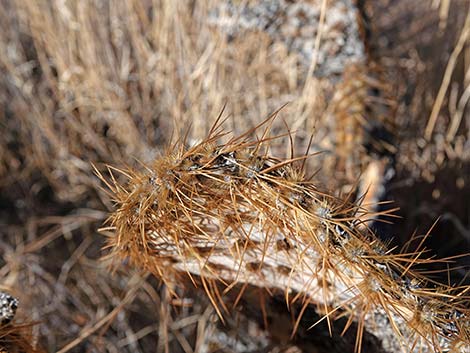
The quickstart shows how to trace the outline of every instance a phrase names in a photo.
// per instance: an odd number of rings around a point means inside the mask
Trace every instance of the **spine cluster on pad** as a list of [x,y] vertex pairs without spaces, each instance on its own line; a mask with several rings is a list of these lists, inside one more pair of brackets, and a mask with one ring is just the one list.
[[32,323],[19,323],[15,321],[15,317],[19,302],[18,299],[5,292],[0,291],[0,353],[41,353],[43,352],[34,341],[31,333]]
[[[347,199],[340,199],[318,188],[304,174],[303,167],[305,156],[283,160],[268,156],[269,145],[273,138],[268,136],[270,118],[255,129],[221,144],[221,139],[229,136],[221,128],[221,122],[216,123],[205,140],[188,149],[183,142],[177,143],[164,155],[141,170],[119,170],[129,179],[125,185],[119,184],[111,171],[111,178],[102,177],[111,191],[117,207],[108,220],[108,243],[112,256],[130,259],[132,263],[147,269],[172,286],[183,275],[201,284],[220,315],[224,293],[241,283],[284,292],[287,304],[315,305],[331,326],[338,317],[348,317],[345,331],[353,322],[357,323],[356,352],[361,350],[362,333],[366,330],[379,338],[385,350],[390,352],[447,351],[470,352],[470,311],[468,307],[468,287],[445,285],[433,281],[418,271],[416,267],[442,261],[427,257],[423,249],[397,253],[376,237],[364,224],[368,212]],[[261,134],[254,140],[249,137],[256,133]]]

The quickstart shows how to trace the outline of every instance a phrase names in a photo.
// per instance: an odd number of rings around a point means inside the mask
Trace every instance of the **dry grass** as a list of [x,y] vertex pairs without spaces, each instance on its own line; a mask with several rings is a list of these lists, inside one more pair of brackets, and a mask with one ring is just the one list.
[[[40,323],[31,330],[47,351],[106,351],[159,352],[224,351],[251,350],[294,350],[289,344],[308,352],[309,331],[299,335],[297,343],[287,343],[282,334],[265,331],[260,324],[240,313],[222,329],[210,304],[204,298],[179,292],[182,301],[175,303],[164,286],[160,288],[154,279],[126,268],[111,275],[105,262],[100,261],[103,239],[96,231],[112,206],[92,168],[92,163],[103,172],[105,164],[139,167],[140,161],[150,163],[174,136],[182,136],[188,131],[192,143],[203,138],[224,105],[230,117],[225,128],[239,132],[250,128],[288,101],[273,129],[274,133],[286,132],[285,124],[295,131],[295,145],[300,155],[306,150],[311,133],[315,133],[310,152],[325,151],[308,166],[312,172],[322,167],[317,179],[337,193],[347,191],[383,149],[367,146],[377,140],[376,120],[393,132],[391,141],[396,153],[396,177],[386,187],[388,198],[397,200],[405,220],[385,232],[407,238],[417,226],[423,233],[438,216],[445,214],[434,230],[436,235],[449,234],[450,242],[440,254],[447,257],[455,248],[468,249],[469,212],[468,147],[469,45],[465,42],[453,65],[447,62],[464,29],[466,0],[409,2],[404,0],[365,2],[371,15],[370,63],[349,66],[352,78],[340,85],[326,76],[307,76],[311,62],[262,30],[250,30],[239,36],[228,35],[213,21],[206,21],[217,1],[45,1],[7,0],[0,2],[0,224],[0,285],[21,298],[20,314]],[[423,138],[447,66],[451,73],[430,142]],[[276,156],[288,154],[287,137],[271,147]],[[328,39],[328,33],[321,34],[320,45]],[[273,305],[279,315],[286,314],[281,307]],[[219,337],[225,337],[226,346],[221,346]],[[315,71],[323,71],[320,60]],[[323,20],[328,26],[328,9]]]
[[[137,1],[55,3],[41,1],[4,3],[2,23],[7,31],[2,34],[2,51],[1,64],[7,76],[2,82],[2,102],[5,107],[6,123],[14,124],[8,130],[20,136],[10,143],[27,141],[31,144],[15,146],[22,156],[28,156],[21,167],[23,175],[39,168],[54,188],[59,199],[78,200],[87,188],[96,189],[89,162],[133,163],[133,157],[147,161],[153,158],[159,146],[168,141],[173,131],[180,134],[191,126],[191,136],[196,139],[202,137],[226,101],[233,115],[232,126],[243,130],[277,107],[299,95],[299,89],[303,84],[296,60],[283,50],[271,48],[267,39],[260,34],[228,46],[226,37],[207,23],[209,4],[198,3],[193,9],[188,4],[163,1],[154,5]],[[13,167],[19,168],[21,161],[4,159],[3,176],[11,175]],[[315,109],[312,102],[304,108],[310,112]],[[15,120],[13,116],[23,123],[19,126]]]

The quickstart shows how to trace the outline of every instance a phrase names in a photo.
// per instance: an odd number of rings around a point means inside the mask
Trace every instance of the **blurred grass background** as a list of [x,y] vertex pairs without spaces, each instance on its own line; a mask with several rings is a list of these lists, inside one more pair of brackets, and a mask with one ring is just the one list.
[[[386,199],[394,200],[402,219],[389,226],[377,226],[384,237],[393,236],[403,244],[414,231],[424,233],[440,217],[429,246],[442,257],[470,250],[470,155],[468,102],[470,95],[470,29],[469,2],[465,0],[427,0],[416,2],[402,0],[350,1],[331,0],[325,10],[313,16],[329,30],[320,33],[318,49],[324,57],[306,56],[294,40],[308,24],[301,23],[291,31],[284,30],[288,15],[279,26],[227,29],[220,1],[103,1],[1,0],[0,11],[0,289],[8,290],[21,299],[20,316],[41,323],[33,328],[34,337],[49,351],[177,352],[283,351],[291,348],[284,338],[274,337],[241,314],[222,328],[209,304],[190,289],[179,302],[172,299],[158,281],[124,265],[113,274],[101,258],[102,236],[96,232],[113,206],[93,172],[92,163],[103,171],[106,164],[135,166],[153,160],[172,139],[189,131],[189,141],[201,139],[226,104],[227,128],[238,133],[252,127],[287,102],[273,128],[274,133],[284,133],[287,126],[295,131],[296,154],[304,154],[311,133],[314,141],[309,152],[323,152],[309,162],[320,183],[337,193],[348,191],[372,161],[386,156],[395,176],[385,184]],[[335,28],[331,23],[338,5],[357,16],[357,27]],[[355,32],[345,38],[359,47],[353,56],[327,46],[348,30]],[[273,153],[284,157],[288,152],[288,139],[281,139],[273,145]],[[332,73],[324,68],[343,54],[341,70]],[[385,140],[393,146],[384,152],[367,146]],[[231,9],[243,9],[247,3],[227,1]],[[323,2],[302,2],[306,8],[320,8]],[[319,30],[314,28],[305,36],[317,38]],[[241,22],[242,12],[235,12],[234,19]],[[276,33],[289,33],[279,40]]]

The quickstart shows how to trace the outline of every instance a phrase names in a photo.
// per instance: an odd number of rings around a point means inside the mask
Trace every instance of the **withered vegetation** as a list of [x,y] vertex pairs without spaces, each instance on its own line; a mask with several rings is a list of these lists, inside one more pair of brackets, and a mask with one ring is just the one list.
[[[107,228],[110,257],[129,259],[131,263],[147,269],[171,288],[179,286],[182,274],[186,274],[196,286],[202,286],[221,319],[231,310],[224,303],[224,294],[240,283],[247,283],[267,290],[273,296],[279,289],[289,307],[299,301],[302,306],[316,305],[330,326],[336,316],[349,316],[344,332],[354,320],[358,322],[355,352],[361,352],[363,331],[365,327],[383,341],[385,351],[405,350],[460,351],[460,347],[469,347],[469,286],[446,285],[435,282],[417,269],[425,265],[447,263],[454,259],[433,259],[422,246],[427,234],[412,252],[394,252],[369,229],[363,226],[363,219],[368,219],[367,210],[345,198],[337,198],[318,188],[314,181],[305,177],[304,163],[296,168],[296,162],[305,161],[308,155],[281,160],[269,156],[269,146],[274,137],[268,135],[274,115],[253,129],[222,144],[219,140],[226,135],[217,120],[206,139],[189,149],[181,141],[141,172],[130,170],[115,170],[129,179],[124,186],[117,182],[111,168],[108,179],[98,174],[109,188],[116,209],[109,218]],[[254,142],[246,136],[258,135]],[[243,286],[237,297],[243,296]],[[301,320],[302,313],[293,320]],[[379,216],[388,216],[384,210]],[[384,327],[383,321],[388,321],[388,327]]]
[[[14,327],[22,328],[16,347],[20,352],[43,347],[46,351],[175,352],[270,352],[351,351],[362,344],[362,351],[381,352],[384,341],[377,340],[365,314],[374,306],[393,307],[411,328],[411,342],[435,347],[443,335],[452,342],[467,329],[458,325],[465,310],[468,257],[452,257],[469,251],[469,167],[469,5],[467,0],[401,0],[301,2],[290,14],[269,13],[252,28],[227,28],[225,19],[238,18],[237,6],[246,6],[245,2],[231,1],[227,11],[216,1],[50,1],[4,0],[0,4],[0,289],[20,298],[17,326],[0,326],[0,335]],[[215,170],[204,170],[204,164],[214,165],[213,156],[227,156],[233,151],[235,163],[254,167],[240,169],[244,176],[275,186],[287,157],[317,154],[311,158],[298,160],[319,187],[304,182],[301,173],[289,175],[291,185],[300,182],[316,205],[326,204],[313,228],[330,224],[330,233],[310,239],[323,259],[323,271],[329,271],[316,291],[328,298],[337,282],[356,293],[341,302],[317,306],[299,291],[271,296],[278,290],[260,291],[249,283],[273,266],[268,260],[251,258],[236,275],[251,278],[237,284],[233,278],[217,285],[209,277],[227,269],[201,265],[201,259],[210,258],[211,249],[202,248],[178,255],[191,257],[190,263],[208,271],[206,283],[197,283],[203,290],[195,290],[186,270],[156,259],[157,277],[121,261],[110,271],[110,259],[102,259],[104,245],[114,244],[118,252],[156,251],[147,245],[147,233],[129,249],[120,248],[127,238],[107,240],[98,230],[115,206],[93,169],[106,176],[108,165],[135,173],[141,187],[133,191],[147,202],[124,209],[123,215],[135,212],[128,226],[139,224],[139,216],[152,208],[148,192],[160,184],[163,170],[175,170],[174,160],[186,154],[203,156],[202,169],[185,171],[191,178],[178,186],[187,197],[194,177],[202,195],[229,191]],[[261,161],[250,159],[259,142],[253,135],[228,144],[200,144],[225,104],[225,129],[235,136],[254,127],[287,102],[270,128],[277,139],[267,141],[270,158],[259,150]],[[234,209],[234,200],[263,211],[273,205],[272,192],[253,183],[236,189],[244,198],[210,200],[213,211]],[[345,262],[353,262],[363,258],[355,268],[360,280],[330,281]],[[335,25],[335,8],[357,9],[358,24]],[[184,135],[192,150],[174,149],[171,158],[161,165],[151,164],[166,153],[169,144]],[[299,218],[306,206],[284,195],[277,205]],[[330,43],[341,43],[345,32],[361,58],[354,61]],[[167,214],[175,223],[190,219],[198,205],[183,198],[184,212]],[[329,74],[328,60],[311,54],[315,48],[344,64],[340,73]],[[234,243],[229,256],[240,256],[260,246],[247,242]],[[287,237],[271,244],[277,252],[298,251]],[[345,251],[335,246],[341,230],[353,233]],[[282,279],[302,270],[283,263],[276,268]],[[378,222],[378,214],[400,206],[391,223]],[[240,209],[225,221],[233,226],[250,215]],[[418,311],[403,310],[415,297],[426,297]],[[175,244],[182,234],[166,234],[168,242],[181,250],[194,248]],[[278,227],[282,216],[252,226]],[[113,171],[116,185],[126,185],[127,176]],[[122,186],[117,199],[120,203],[131,191]],[[293,235],[300,225],[286,225],[285,233]],[[382,237],[362,247],[370,233]],[[169,197],[163,189],[153,199],[162,201]],[[151,183],[146,165],[159,177]],[[213,230],[209,222],[201,228],[208,236]],[[266,195],[253,203],[253,191]],[[430,258],[435,254],[448,261],[444,264]],[[314,39],[303,47],[304,39],[313,33]],[[315,286],[303,280],[298,289]],[[395,302],[414,291],[404,304]],[[358,220],[353,232],[348,217]],[[391,261],[386,270],[376,264]],[[304,229],[302,239],[315,232]],[[183,231],[196,226],[188,221]],[[300,252],[298,262],[309,257]],[[283,185],[285,193],[294,187]],[[176,287],[173,276],[182,281]],[[313,17],[316,26],[307,26]],[[286,294],[292,308],[285,305]],[[251,232],[246,227],[236,232]],[[355,31],[363,34],[363,43]]]

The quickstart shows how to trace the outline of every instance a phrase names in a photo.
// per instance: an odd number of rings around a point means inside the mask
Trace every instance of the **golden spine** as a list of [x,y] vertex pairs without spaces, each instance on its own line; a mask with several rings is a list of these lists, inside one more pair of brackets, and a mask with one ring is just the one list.
[[[219,314],[223,315],[223,294],[240,284],[249,284],[271,290],[283,290],[287,304],[300,303],[305,306],[314,304],[330,325],[338,317],[348,316],[345,331],[354,320],[358,326],[356,351],[360,351],[362,335],[365,329],[378,337],[387,352],[436,351],[469,352],[470,339],[468,299],[468,287],[437,284],[414,267],[441,261],[427,257],[424,249],[394,253],[363,224],[368,217],[366,210],[348,199],[340,199],[320,189],[305,177],[303,167],[306,156],[282,160],[269,156],[269,145],[273,138],[268,136],[271,117],[252,130],[221,143],[229,135],[221,129],[222,123],[218,120],[205,140],[188,149],[183,142],[177,143],[163,156],[141,171],[110,168],[111,178],[99,174],[111,191],[116,207],[106,228],[111,257],[128,258],[134,265],[143,266],[172,287],[185,273],[196,283],[201,283]],[[122,172],[129,179],[126,185],[119,184],[111,170]],[[248,138],[255,133],[262,133],[255,141]],[[226,288],[219,292],[220,285]]]

